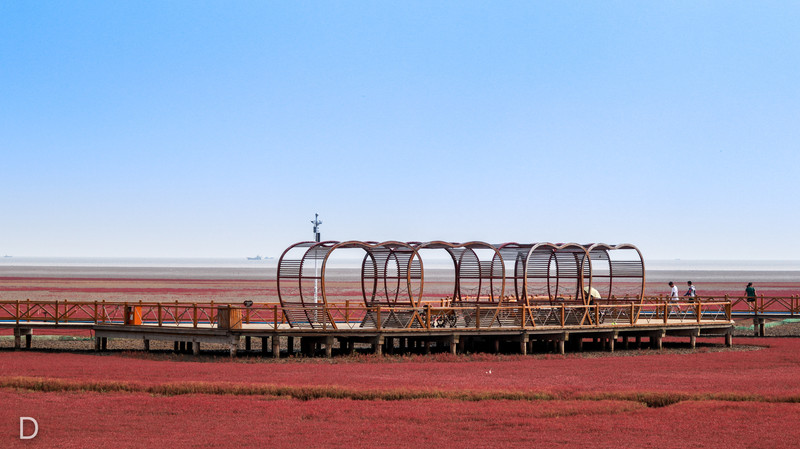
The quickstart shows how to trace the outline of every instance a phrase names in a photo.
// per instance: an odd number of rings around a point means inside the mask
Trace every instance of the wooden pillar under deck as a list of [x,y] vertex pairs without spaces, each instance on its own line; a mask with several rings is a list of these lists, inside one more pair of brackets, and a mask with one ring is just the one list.
[[230,357],[236,357],[238,352],[239,337],[233,337],[231,342],[229,345]]
[[279,358],[280,356],[280,338],[277,334],[272,337],[272,357],[275,358]]
[[197,356],[200,352],[200,342],[194,342],[193,345],[193,355]]
[[150,350],[150,341],[149,339],[145,339],[143,340],[144,346],[144,350],[149,352]]
[[32,339],[33,329],[27,328],[14,328],[14,349],[21,349],[21,338],[24,334],[25,338],[25,348],[30,349],[32,345]]
[[693,349],[697,348],[696,347],[696,336],[694,335],[690,335],[690,347]]
[[651,336],[651,344],[653,347],[653,349],[662,350],[663,348],[662,336],[660,335],[656,335],[658,336]]

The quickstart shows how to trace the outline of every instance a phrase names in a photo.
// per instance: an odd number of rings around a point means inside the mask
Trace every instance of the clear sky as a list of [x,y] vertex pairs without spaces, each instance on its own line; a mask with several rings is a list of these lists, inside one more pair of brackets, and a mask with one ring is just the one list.
[[800,259],[800,186],[800,2],[683,1],[509,2],[389,2],[5,1],[0,3],[0,254],[27,256],[241,257],[258,254],[276,256],[291,243],[312,238],[310,219],[319,212],[324,240],[569,241],[637,244],[648,259]]

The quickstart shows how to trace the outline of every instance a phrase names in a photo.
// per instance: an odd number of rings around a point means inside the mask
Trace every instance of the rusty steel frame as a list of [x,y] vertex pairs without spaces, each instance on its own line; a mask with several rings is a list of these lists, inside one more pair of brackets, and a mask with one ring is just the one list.
[[[419,255],[411,245],[403,242],[325,241],[327,242],[301,242],[293,245],[286,249],[279,260],[277,274],[277,288],[279,299],[287,321],[291,323],[301,323],[305,326],[313,328],[331,326],[335,329],[336,325],[325,306],[329,304],[329,293],[325,283],[329,277],[327,271],[330,258],[335,251],[341,249],[362,249],[365,253],[362,260],[360,273],[362,297],[365,306],[403,306],[416,307],[423,288],[423,268]],[[307,248],[299,257],[287,257],[291,250]],[[316,262],[312,268],[310,261]]]
[[[418,251],[426,249],[443,249],[448,253],[452,261],[455,272],[454,286],[452,301],[459,304],[490,303],[494,305],[503,301],[505,290],[505,269],[502,256],[496,247],[485,242],[475,241],[464,243],[452,243],[441,241],[433,241],[429,242],[413,242],[409,243]],[[491,254],[491,259],[482,258],[476,250],[488,250]]]
[[[452,299],[453,305],[519,303],[531,305],[545,297],[549,304],[568,298],[589,305],[592,284],[601,280],[609,282],[601,300],[615,299],[615,280],[639,281],[635,298],[641,300],[644,296],[645,271],[643,258],[638,248],[630,244],[609,245],[605,244],[549,243],[522,244],[513,242],[496,245],[478,241],[459,243],[441,241],[419,242],[327,241],[323,242],[300,242],[287,248],[278,260],[277,293],[287,321],[313,327],[337,326],[325,311],[331,295],[326,285],[328,261],[336,249],[360,249],[364,251],[360,273],[362,300],[367,307],[382,306],[420,307],[424,298],[424,267],[420,251],[430,249],[446,251],[452,260],[455,273]],[[616,260],[610,255],[616,250],[633,250],[639,260]],[[607,265],[607,274],[594,273],[592,267],[593,260]],[[546,284],[546,295],[536,295],[532,284]],[[513,283],[513,292],[506,297],[506,282]],[[301,255],[289,256],[292,250],[304,250]],[[513,267],[506,267],[506,263],[513,263]],[[312,293],[316,293],[316,302],[312,298]]]
[[[643,256],[640,251],[636,246],[629,244],[609,245],[601,243],[597,243],[589,245],[585,245],[591,261],[595,263],[600,262],[607,264],[607,274],[590,273],[590,287],[596,280],[607,279],[608,284],[608,288],[604,295],[601,290],[601,296],[603,300],[621,299],[625,297],[640,299],[644,297],[645,279],[645,269]],[[638,280],[639,286],[636,291],[632,292],[629,297],[628,294],[615,294],[615,280],[619,281],[628,280]],[[638,257],[638,260],[618,260],[611,256],[617,251],[634,251]]]

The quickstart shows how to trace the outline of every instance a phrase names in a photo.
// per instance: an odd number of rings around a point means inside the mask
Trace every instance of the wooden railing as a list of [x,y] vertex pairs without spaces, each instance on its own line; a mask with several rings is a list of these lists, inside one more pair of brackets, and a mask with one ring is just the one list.
[[473,330],[501,328],[518,329],[584,327],[647,326],[659,324],[723,323],[731,321],[732,305],[731,301],[713,301],[675,302],[650,300],[643,302],[610,302],[587,305],[571,302],[541,305],[507,304],[477,304],[473,306],[454,306],[433,302],[418,307],[398,306],[382,306],[366,307],[359,301],[313,306],[283,308],[277,303],[254,303],[250,305],[219,303],[172,303],[152,302],[120,303],[114,302],[28,301],[0,301],[0,324],[13,323],[18,326],[34,324],[41,325],[99,324],[223,328],[247,328],[274,329],[289,327],[320,329],[407,329],[432,330],[450,328]]
[[[731,303],[732,311],[734,315],[755,315],[767,314],[787,316],[800,316],[800,295],[780,296],[769,296],[759,295],[752,300],[744,296],[732,296],[728,294],[724,295],[709,297],[698,297],[694,300],[704,303],[722,301]],[[645,297],[643,302],[648,303],[669,303],[668,298],[661,296]],[[686,298],[681,298],[681,301],[686,301]]]

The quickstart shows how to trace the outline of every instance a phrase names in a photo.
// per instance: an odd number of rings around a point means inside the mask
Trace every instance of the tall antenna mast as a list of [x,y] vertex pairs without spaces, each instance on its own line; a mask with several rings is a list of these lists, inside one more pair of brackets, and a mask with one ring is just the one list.
[[313,226],[313,230],[316,242],[320,242],[320,232],[319,227],[322,223],[322,221],[318,219],[318,215],[319,214],[315,213],[315,219],[310,222],[315,226]]
[[[315,213],[315,219],[310,222],[313,224],[313,229],[315,240],[316,242],[320,242],[320,233],[319,226],[323,223],[318,217],[318,213]],[[314,300],[315,304],[319,303],[318,290],[318,286],[319,276],[317,273],[317,257],[314,257],[314,274],[315,278],[314,287]],[[315,311],[315,318],[316,316],[316,309]]]

